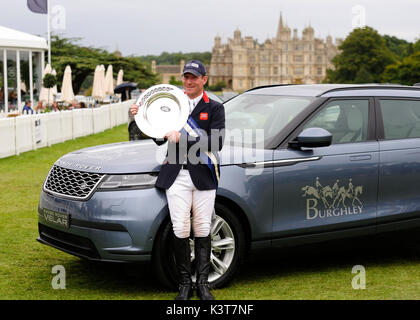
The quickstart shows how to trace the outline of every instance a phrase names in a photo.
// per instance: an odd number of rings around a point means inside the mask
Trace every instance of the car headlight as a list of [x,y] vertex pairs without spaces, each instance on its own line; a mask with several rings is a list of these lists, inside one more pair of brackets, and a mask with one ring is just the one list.
[[98,189],[109,190],[109,189],[128,188],[126,189],[135,188],[153,188],[157,179],[157,173],[151,173],[149,174],[143,174],[121,175],[107,175],[101,183],[99,184]]

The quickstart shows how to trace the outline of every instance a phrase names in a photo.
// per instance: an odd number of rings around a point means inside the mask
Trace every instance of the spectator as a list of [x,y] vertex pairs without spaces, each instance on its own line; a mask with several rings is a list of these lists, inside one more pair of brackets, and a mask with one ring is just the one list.
[[84,102],[80,102],[79,104],[79,108],[86,108],[86,104]]
[[14,90],[9,94],[9,98],[8,98],[10,103],[12,104],[16,104],[17,102],[17,92],[18,91]]
[[52,104],[52,111],[57,112],[55,111],[60,111],[60,107],[59,109],[58,104],[55,100]]
[[69,108],[69,110],[76,109],[78,108],[77,101],[76,100],[72,100],[71,105]]
[[4,97],[4,87],[2,87],[0,91],[0,110],[3,110],[4,108],[4,102],[5,104]]
[[17,108],[17,91],[15,90],[13,90],[9,95],[8,99],[9,109],[10,110],[16,110]]
[[38,103],[36,107],[34,108],[36,112],[38,112],[39,113],[44,111],[45,110],[45,106],[42,101],[38,101]]
[[25,103],[24,108],[23,106],[22,113],[25,114],[29,114],[29,113],[33,114],[34,112],[34,111],[31,107],[31,102],[30,100],[26,100]]

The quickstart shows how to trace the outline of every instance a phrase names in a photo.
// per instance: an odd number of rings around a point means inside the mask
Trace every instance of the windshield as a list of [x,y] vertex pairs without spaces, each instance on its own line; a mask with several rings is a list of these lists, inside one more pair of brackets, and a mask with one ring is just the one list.
[[[274,137],[292,120],[306,107],[316,98],[310,97],[276,96],[270,95],[243,94],[225,103],[226,129],[226,139],[232,143],[232,131],[236,132],[234,140],[234,144],[250,145],[251,144],[260,144],[268,141]],[[252,141],[246,138],[246,132],[253,131]],[[238,132],[242,132],[242,140],[238,136]]]
[[211,99],[223,104],[223,101],[220,96],[217,95],[212,92],[208,91],[205,91],[208,97]]

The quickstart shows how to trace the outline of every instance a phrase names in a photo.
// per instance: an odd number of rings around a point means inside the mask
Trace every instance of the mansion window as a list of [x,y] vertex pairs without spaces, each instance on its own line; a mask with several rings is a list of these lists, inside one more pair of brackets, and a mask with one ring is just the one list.
[[255,56],[250,56],[250,61],[251,63],[255,62]]
[[278,67],[274,67],[273,69],[273,73],[274,75],[278,75]]
[[279,56],[275,55],[273,57],[273,62],[278,62],[278,57]]
[[298,67],[294,69],[296,75],[297,74],[303,74],[304,72],[304,68],[302,67]]
[[294,58],[294,62],[303,62],[304,60],[302,55],[295,55]]
[[317,73],[318,75],[322,75],[322,68],[317,68]]
[[262,75],[267,75],[269,72],[269,68],[267,67],[261,67],[260,70]]
[[250,75],[253,75],[251,76],[255,75],[255,67],[250,67]]

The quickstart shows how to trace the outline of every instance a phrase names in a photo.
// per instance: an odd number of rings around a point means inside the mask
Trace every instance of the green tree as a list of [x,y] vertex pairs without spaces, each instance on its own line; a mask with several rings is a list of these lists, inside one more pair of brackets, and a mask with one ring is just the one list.
[[57,83],[57,81],[56,76],[55,76],[52,74],[46,73],[43,79],[43,87],[47,89],[48,89],[48,95],[47,106],[51,105],[50,104],[49,98],[50,96],[50,91]]
[[198,52],[184,53],[180,52],[174,53],[163,52],[159,55],[148,55],[139,57],[142,61],[148,65],[150,65],[153,59],[155,60],[157,65],[175,65],[180,64],[181,60],[186,60],[184,61],[193,60],[198,60],[202,61],[204,65],[209,65],[211,60],[211,52]]
[[357,73],[354,82],[357,83],[370,83],[374,82],[373,76],[371,75],[365,66],[362,66],[360,70]]
[[383,74],[382,79],[384,82],[393,83],[397,83],[405,85],[413,85],[420,82],[420,50],[412,55],[404,59],[400,62],[387,66]]
[[178,85],[183,85],[182,81],[177,80],[176,81],[175,76],[171,76],[170,79],[169,84],[177,86],[177,85],[180,86]]
[[414,43],[412,47],[413,49],[413,53],[419,52],[420,50],[420,39],[418,40]]
[[51,42],[52,60],[52,67],[57,70],[58,86],[60,87],[66,65],[70,65],[72,72],[72,81],[75,94],[79,93],[83,83],[88,76],[93,76],[96,66],[101,64],[106,65],[113,64],[114,79],[117,75],[120,68],[124,69],[124,80],[137,83],[139,88],[146,88],[154,84],[158,81],[156,76],[145,65],[139,58],[133,57],[118,57],[102,49],[81,46],[76,43],[81,38],[64,38],[54,35]]
[[218,81],[217,83],[213,85],[209,85],[207,86],[208,90],[213,91],[222,91],[223,88],[226,88],[226,83],[223,81]]
[[369,27],[359,28],[352,31],[339,48],[342,52],[331,60],[335,67],[334,71],[328,68],[327,73],[326,82],[341,83],[351,83],[380,82],[384,71],[387,65],[397,62],[397,56],[387,47],[385,39],[375,30]]
[[397,38],[398,37],[385,35],[383,37],[385,41],[387,46],[391,51],[397,55],[400,60],[412,54],[413,52],[413,44],[405,40]]

